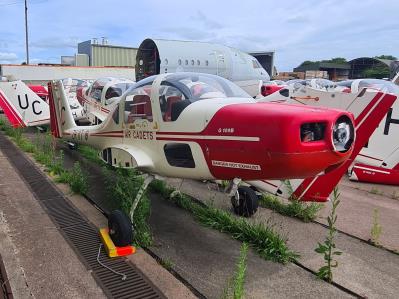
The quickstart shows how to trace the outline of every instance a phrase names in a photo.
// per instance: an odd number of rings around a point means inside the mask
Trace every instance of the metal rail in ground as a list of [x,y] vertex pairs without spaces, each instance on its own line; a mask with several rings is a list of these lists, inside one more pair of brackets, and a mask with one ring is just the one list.
[[102,266],[98,263],[97,258],[100,242],[97,228],[83,215],[74,207],[45,175],[22,153],[18,149],[3,133],[0,133],[0,150],[5,154],[34,193],[35,197],[50,217],[53,222],[88,270],[90,270],[93,276],[106,295],[111,298],[141,298],[145,299],[166,298],[140,271],[125,258],[109,259],[103,249],[100,254],[100,261],[107,266],[118,272],[125,274],[127,278],[123,280],[117,275]]

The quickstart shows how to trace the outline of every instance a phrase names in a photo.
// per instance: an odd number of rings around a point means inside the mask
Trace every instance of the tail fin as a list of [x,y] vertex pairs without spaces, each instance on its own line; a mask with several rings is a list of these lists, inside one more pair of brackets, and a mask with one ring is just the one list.
[[38,126],[48,124],[50,120],[49,105],[36,94],[24,83],[21,81],[13,81],[11,82],[0,82],[0,105],[13,127]]
[[356,140],[352,154],[349,159],[342,164],[340,166],[329,171],[325,174],[317,177],[306,178],[295,190],[293,194],[297,199],[307,201],[326,201],[333,190],[361,150],[375,130],[397,98],[395,95],[378,92],[375,95],[356,118],[355,120]]
[[61,138],[64,132],[76,126],[72,114],[63,86],[62,81],[51,81],[48,83],[49,99],[50,112],[51,124],[51,131],[53,135],[57,138]]

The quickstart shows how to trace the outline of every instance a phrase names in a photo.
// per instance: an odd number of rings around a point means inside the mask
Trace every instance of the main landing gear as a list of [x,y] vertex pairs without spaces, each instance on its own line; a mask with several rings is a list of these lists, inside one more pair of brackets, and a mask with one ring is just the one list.
[[[155,177],[152,175],[147,175],[136,197],[133,202],[128,216],[123,213],[122,211],[118,210],[113,211],[110,215],[108,221],[109,235],[116,246],[121,247],[131,244],[133,240],[133,216],[138,204],[145,192],[148,186]],[[258,210],[258,197],[255,190],[246,186],[239,186],[241,179],[235,178],[226,189],[228,196],[231,197],[231,202],[235,213],[240,216],[249,217],[253,215]]]
[[231,201],[234,213],[240,216],[246,217],[250,217],[255,214],[258,208],[258,197],[256,193],[252,188],[245,186],[238,186],[242,179],[234,178],[231,182],[226,191],[229,192],[229,196],[231,197]]
[[117,247],[121,247],[126,246],[132,244],[133,240],[133,218],[134,212],[138,204],[145,192],[148,186],[155,177],[151,175],[146,175],[144,181],[137,194],[133,202],[128,216],[120,210],[113,210],[108,219],[108,224],[109,234],[112,240]]

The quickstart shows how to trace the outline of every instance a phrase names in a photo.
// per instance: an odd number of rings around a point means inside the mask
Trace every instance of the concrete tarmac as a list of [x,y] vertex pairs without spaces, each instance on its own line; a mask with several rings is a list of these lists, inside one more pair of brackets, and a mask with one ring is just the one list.
[[[370,298],[398,298],[399,290],[399,255],[391,253],[383,249],[375,247],[344,234],[338,233],[336,239],[337,249],[343,252],[343,255],[337,258],[339,264],[338,268],[334,269],[334,281],[358,294]],[[317,242],[323,242],[327,234],[327,229],[319,224],[313,223],[305,223],[301,221],[290,217],[286,217],[267,209],[259,208],[257,213],[253,217],[247,220],[253,223],[257,223],[261,222],[265,223],[274,224],[276,230],[287,237],[289,247],[299,253],[301,256],[299,260],[301,264],[315,271],[319,269],[323,263],[322,257],[313,251],[317,246]],[[171,179],[167,181],[175,186],[181,186],[181,191],[190,195],[207,203],[226,210],[231,210],[231,203],[222,192],[215,191],[213,187],[207,189],[204,183],[186,180],[182,183],[177,179]],[[342,202],[348,201],[352,198],[350,194],[348,197],[342,196]],[[352,214],[354,218],[358,214]],[[338,218],[342,215],[338,213]],[[399,217],[396,213],[395,218]]]
[[[11,287],[14,298],[107,298],[90,273],[81,262],[65,240],[19,175],[0,150],[0,251]],[[161,292],[168,298],[196,298],[189,289],[158,263],[142,249],[137,249],[137,253],[127,258],[146,275]],[[65,193],[72,204],[99,228],[107,226],[107,220],[105,216],[82,196],[71,193],[69,187],[63,184],[57,184],[58,188]],[[39,168],[43,168],[36,164]]]
[[16,298],[105,298],[104,294],[91,275],[85,268],[39,204],[23,181],[0,150],[0,250],[14,297]]
[[[371,231],[374,219],[374,209],[378,214],[378,224],[381,225],[382,231],[378,239],[378,243],[383,246],[392,250],[399,252],[399,187],[397,186],[370,184],[350,181],[347,177],[344,177],[339,184],[341,203],[338,207],[337,211],[338,215],[337,228],[341,230],[365,240],[371,239]],[[319,214],[317,221],[327,224],[326,217],[330,211],[331,205],[325,204],[323,209]]]
[[[198,290],[208,298],[221,298],[223,289],[227,287],[228,281],[233,277],[235,268],[239,255],[241,243],[222,233],[201,226],[195,222],[191,214],[162,199],[154,193],[151,197],[152,207],[150,222],[156,244],[150,249],[171,264],[173,269],[181,275]],[[293,264],[284,265],[262,259],[255,253],[250,251],[248,256],[245,289],[245,298],[348,298],[353,297],[339,289],[317,278],[312,274]]]

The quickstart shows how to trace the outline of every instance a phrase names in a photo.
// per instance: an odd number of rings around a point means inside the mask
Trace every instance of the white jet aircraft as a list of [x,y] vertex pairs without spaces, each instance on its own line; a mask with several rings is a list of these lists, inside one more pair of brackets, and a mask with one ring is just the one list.
[[256,58],[237,49],[218,44],[213,43],[190,41],[184,41],[157,39],[145,39],[140,45],[136,57],[136,80],[140,80],[148,76],[165,73],[182,72],[193,72],[213,74],[223,77],[233,82],[242,88],[253,97],[258,95],[264,82],[270,81],[270,77],[266,70],[262,67]]

